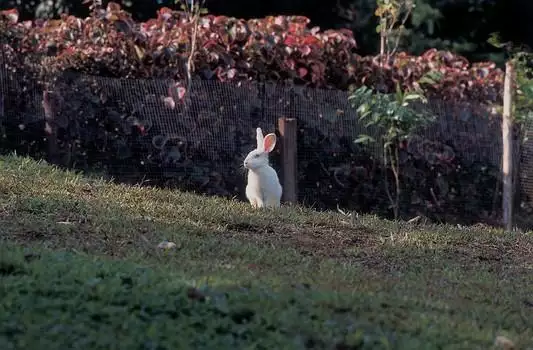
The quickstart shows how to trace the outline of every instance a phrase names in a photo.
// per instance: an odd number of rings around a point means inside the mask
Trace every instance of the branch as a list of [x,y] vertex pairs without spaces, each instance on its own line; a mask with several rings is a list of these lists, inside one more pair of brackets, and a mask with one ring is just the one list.
[[201,0],[195,3],[195,0],[182,0],[184,4],[183,7],[187,13],[190,20],[193,26],[192,34],[191,39],[191,46],[189,55],[187,60],[186,67],[187,80],[186,85],[186,90],[185,94],[187,94],[191,88],[192,82],[192,73],[195,69],[194,64],[194,57],[196,52],[197,44],[198,28],[201,11],[201,6],[203,6],[205,0]]
[[188,58],[187,65],[187,90],[191,88],[190,87],[192,82],[192,72],[194,68],[194,62],[193,62],[196,49],[197,39],[198,25],[199,19],[199,15],[198,13],[194,16],[193,20],[193,24],[194,26],[191,41],[191,50]]
[[412,6],[408,8],[407,12],[404,17],[402,21],[399,29],[399,33],[396,39],[396,42],[394,48],[390,54],[390,55],[394,55],[396,52],[399,46],[400,41],[402,33],[404,29],[404,26],[407,20],[410,16],[412,12]]

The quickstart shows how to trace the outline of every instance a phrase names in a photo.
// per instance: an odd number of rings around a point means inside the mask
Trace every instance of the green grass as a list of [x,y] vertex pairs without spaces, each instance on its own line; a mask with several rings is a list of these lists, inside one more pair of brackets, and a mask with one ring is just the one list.
[[[336,213],[321,213],[297,207],[257,211],[245,203],[166,190],[124,186],[67,172],[24,158],[0,157],[0,349],[235,349],[490,349],[499,334],[511,339],[518,349],[533,349],[533,237],[523,233],[508,234],[486,227],[417,226],[405,223],[398,226],[371,216],[349,217]],[[177,249],[162,252],[156,247],[163,239],[177,243]]]

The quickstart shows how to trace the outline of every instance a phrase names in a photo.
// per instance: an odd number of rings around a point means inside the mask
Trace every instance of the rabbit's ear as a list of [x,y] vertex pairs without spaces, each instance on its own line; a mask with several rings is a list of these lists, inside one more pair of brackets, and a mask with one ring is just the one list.
[[257,150],[263,150],[264,141],[263,132],[262,134],[262,129],[258,127],[256,130]]
[[276,134],[272,133],[270,133],[264,137],[264,152],[269,153],[273,150],[276,144]]

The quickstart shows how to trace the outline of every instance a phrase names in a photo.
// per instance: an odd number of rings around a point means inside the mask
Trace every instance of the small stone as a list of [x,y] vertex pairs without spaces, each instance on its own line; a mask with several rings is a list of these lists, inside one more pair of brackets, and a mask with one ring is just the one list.
[[162,242],[158,244],[157,248],[159,249],[163,249],[168,250],[177,248],[177,247],[176,243],[167,241],[162,241]]
[[57,224],[62,225],[72,225],[75,223],[68,221],[58,221]]
[[495,340],[495,346],[496,346],[503,349],[508,350],[514,349],[515,347],[514,343],[509,339],[503,336],[497,336]]

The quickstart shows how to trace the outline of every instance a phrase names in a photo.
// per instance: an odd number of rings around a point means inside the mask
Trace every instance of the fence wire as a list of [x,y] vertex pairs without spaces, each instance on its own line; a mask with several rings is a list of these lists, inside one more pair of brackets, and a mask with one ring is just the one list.
[[518,177],[519,185],[517,189],[522,199],[518,202],[520,206],[519,209],[529,214],[533,214],[533,209],[530,202],[533,197],[533,120],[528,120],[524,122],[522,130],[522,139],[516,143],[518,147],[515,147],[515,151],[519,154],[518,170],[515,178]]
[[[23,73],[10,71],[2,64],[0,71],[0,122],[3,135],[1,149],[50,159],[50,135],[46,133],[43,93],[45,89],[53,96],[54,114],[50,123],[55,126],[57,141],[53,161],[62,166],[107,174],[121,181],[185,189],[216,195],[244,198],[245,174],[241,161],[255,146],[255,127],[261,127],[265,133],[274,131],[279,117],[292,117],[298,119],[298,197],[300,202],[321,209],[341,208],[390,215],[390,204],[386,189],[390,187],[390,172],[382,168],[382,149],[379,142],[364,147],[353,142],[361,134],[369,134],[380,140],[379,130],[365,127],[348,101],[348,92],[253,82],[227,83],[215,81],[195,80],[183,99],[176,98],[177,82],[170,80],[140,80],[110,78],[65,72],[44,82],[19,77]],[[502,158],[501,116],[479,106],[431,100],[425,107],[436,117],[435,122],[421,130],[400,152],[403,181],[402,204],[404,216],[423,215],[438,221],[469,223],[500,220],[501,187],[500,166]],[[533,192],[533,144],[529,141],[514,149],[519,160],[520,206],[524,210]],[[270,158],[280,174],[279,149]],[[524,126],[525,134],[531,138],[532,123]]]

